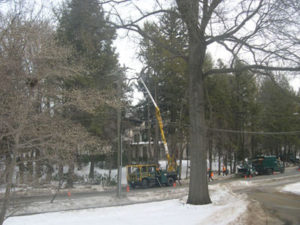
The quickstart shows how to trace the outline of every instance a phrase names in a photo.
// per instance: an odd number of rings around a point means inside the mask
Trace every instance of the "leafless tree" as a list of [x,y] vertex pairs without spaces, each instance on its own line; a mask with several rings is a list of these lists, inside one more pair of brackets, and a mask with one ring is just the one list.
[[100,151],[102,143],[99,138],[93,137],[79,124],[69,119],[68,110],[73,106],[85,111],[92,112],[100,104],[107,104],[114,108],[120,102],[113,93],[109,94],[90,89],[83,92],[78,90],[66,91],[64,87],[64,81],[82,73],[82,66],[72,64],[69,60],[73,50],[60,46],[56,43],[54,30],[48,22],[36,16],[28,19],[28,15],[18,12],[14,12],[0,18],[0,25],[0,132],[0,157],[5,160],[5,171],[1,171],[4,175],[4,182],[6,191],[3,200],[0,213],[0,225],[5,220],[9,206],[11,191],[17,166],[20,168],[20,174],[25,163],[30,171],[35,167],[36,181],[40,178],[40,169],[41,163],[46,161],[50,172],[52,164],[70,164],[74,163],[76,154],[87,146],[91,146]]
[[[300,6],[299,1],[293,0],[286,1],[276,0],[241,0],[237,1],[221,0],[179,0],[169,3],[160,0],[150,1],[154,4],[142,8],[138,1],[115,1],[105,2],[111,6],[110,11],[111,15],[115,15],[116,26],[135,32],[150,40],[155,44],[186,60],[188,64],[189,82],[190,143],[191,163],[191,175],[190,179],[188,203],[195,204],[206,204],[211,202],[208,190],[206,171],[207,167],[206,162],[207,153],[206,132],[206,124],[204,116],[204,78],[211,74],[223,74],[236,72],[234,65],[237,60],[242,61],[244,66],[237,69],[241,71],[248,70],[258,74],[269,75],[278,71],[286,71],[291,73],[300,71],[299,58],[300,47],[299,36],[300,32],[299,19]],[[170,4],[177,7],[177,14],[186,25],[189,38],[188,55],[183,55],[164,43],[154,38],[142,29],[143,22],[167,11]],[[208,50],[212,46],[218,46],[227,56],[227,68],[214,68],[207,71],[204,68],[205,57]],[[135,10],[135,13],[125,15],[119,12],[125,8],[129,10]]]

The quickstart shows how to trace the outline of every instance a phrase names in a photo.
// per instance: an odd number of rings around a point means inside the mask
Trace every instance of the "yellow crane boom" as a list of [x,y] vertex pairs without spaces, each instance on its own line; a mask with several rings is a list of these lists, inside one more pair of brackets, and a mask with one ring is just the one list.
[[177,164],[173,157],[170,156],[166,139],[164,134],[163,127],[162,116],[161,118],[160,110],[157,104],[153,98],[149,90],[144,82],[142,78],[140,78],[141,82],[145,88],[151,100],[155,107],[156,113],[156,117],[158,121],[160,130],[163,143],[166,155],[167,161],[168,161],[167,170],[170,171],[176,171]]

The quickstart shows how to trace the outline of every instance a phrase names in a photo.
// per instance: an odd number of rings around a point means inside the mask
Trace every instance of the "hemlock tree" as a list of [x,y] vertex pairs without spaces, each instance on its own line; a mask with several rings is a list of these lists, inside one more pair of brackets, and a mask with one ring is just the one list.
[[244,132],[244,131],[250,130],[252,125],[251,117],[255,116],[254,112],[255,112],[256,105],[255,101],[257,97],[257,85],[255,77],[255,74],[250,71],[239,71],[238,68],[245,66],[237,60],[235,67],[238,70],[233,73],[232,86],[232,111],[234,119],[234,123],[232,129],[242,131],[235,135],[236,139],[235,145],[237,148],[234,154],[235,158],[234,165],[234,172],[235,170],[237,161],[242,161],[249,156],[247,149],[246,141],[248,136]]
[[[157,93],[157,102],[160,108],[164,121],[169,121],[164,125],[171,155],[178,159],[180,154],[182,151],[182,147],[186,142],[186,130],[188,117],[187,102],[187,77],[186,62],[180,57],[176,57],[169,51],[165,49],[157,47],[151,40],[145,38],[141,41],[140,48],[140,52],[141,60],[146,68],[147,74],[144,79],[149,89],[153,93]],[[187,41],[187,37],[185,33],[185,29],[178,15],[173,11],[162,16],[158,23],[149,23],[145,24],[144,29],[146,33],[151,33],[151,36],[155,37],[163,42],[168,46],[180,52],[184,52]],[[146,93],[145,98],[145,102],[151,101]],[[156,120],[155,115],[152,114],[155,122]],[[140,89],[144,90],[142,85]],[[154,112],[154,110],[149,111]]]
[[[60,43],[64,46],[71,46],[74,51],[70,61],[84,65],[84,71],[74,79],[66,83],[66,89],[79,89],[83,90],[93,88],[105,94],[109,98],[117,98],[116,94],[117,86],[116,81],[124,75],[119,68],[117,56],[111,42],[115,39],[115,30],[108,22],[108,18],[104,15],[104,11],[97,0],[90,0],[86,1],[80,0],[70,0],[62,8],[58,20],[59,23],[57,31],[57,36]],[[116,118],[116,110],[109,105],[100,103],[102,104],[96,104],[92,112],[79,111],[76,107],[72,109],[70,115],[72,119],[81,123],[92,134],[102,139],[109,140],[110,144],[114,143],[116,126],[115,122]],[[90,149],[89,153],[89,157],[91,164],[89,177],[94,179],[94,164],[96,157],[100,153],[94,150]],[[107,140],[106,144],[109,144]]]
[[[265,131],[280,132],[287,132],[300,130],[299,129],[298,104],[299,100],[295,93],[289,85],[287,79],[284,77],[279,77],[276,84],[269,78],[265,78],[262,83],[259,94],[258,100],[259,104],[263,105],[261,118],[260,119],[261,127],[263,127]],[[283,135],[269,135],[264,137],[261,141],[263,148],[265,154],[272,154],[282,158],[282,160],[287,160],[286,156],[291,153],[295,145],[297,145],[298,133],[294,133]]]
[[[186,26],[189,39],[187,48],[188,52],[183,58],[187,61],[189,78],[189,110],[190,128],[189,132],[191,160],[191,174],[189,188],[188,204],[206,204],[211,202],[208,190],[206,168],[206,135],[204,87],[204,80],[207,75],[219,73],[231,73],[238,71],[250,70],[254,73],[268,75],[272,71],[300,71],[299,60],[300,45],[299,38],[300,28],[299,24],[300,10],[300,1],[292,0],[283,2],[278,0],[253,0],[249,1],[241,0],[236,1],[222,0],[175,0],[174,4],[180,17]],[[155,15],[167,12],[169,5],[156,0],[157,5],[151,12],[139,8],[140,18],[122,18],[116,11],[116,26],[137,32],[141,35],[154,41],[158,46],[168,48],[161,42],[143,31],[140,26],[141,21]],[[208,71],[204,71],[203,67],[208,49],[213,44],[221,46],[229,55],[228,68],[214,68]],[[116,8],[124,4],[135,3],[134,7],[138,8],[138,1],[122,0],[118,1],[106,1]],[[234,67],[236,60],[241,60],[245,65],[239,68]],[[173,49],[174,54],[178,53]]]

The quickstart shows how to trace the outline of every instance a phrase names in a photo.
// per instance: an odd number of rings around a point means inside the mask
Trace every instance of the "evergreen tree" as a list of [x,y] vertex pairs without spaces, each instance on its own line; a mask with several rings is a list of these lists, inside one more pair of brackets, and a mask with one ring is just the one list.
[[[164,125],[171,155],[177,157],[178,159],[182,151],[182,143],[186,144],[187,116],[187,88],[186,63],[182,58],[174,56],[170,49],[179,53],[179,54],[185,51],[184,47],[186,44],[187,38],[184,27],[182,23],[174,12],[170,12],[161,18],[159,24],[151,23],[146,23],[144,27],[145,31],[150,33],[164,43],[169,46],[170,51],[158,47],[153,44],[151,40],[144,38],[141,43],[141,50],[140,52],[141,58],[145,65],[149,68],[147,75],[144,79],[150,91],[156,95],[158,104],[160,108],[164,122]],[[144,106],[144,112],[148,111],[145,103],[150,102],[146,93],[146,100],[142,103]],[[154,114],[154,110],[151,110],[153,121],[156,120]]]
[[251,126],[256,122],[251,120],[254,115],[256,107],[257,90],[257,86],[255,78],[255,74],[254,74],[249,71],[245,71],[239,72],[239,68],[245,66],[241,62],[237,62],[235,66],[237,70],[234,74],[232,85],[232,107],[234,118],[235,118],[234,125],[235,130],[239,130],[241,132],[236,135],[236,158],[238,161],[243,160],[249,156],[249,145],[247,145],[247,140],[249,140],[250,136],[244,134],[244,131],[248,131],[251,130]]
[[104,88],[111,87],[113,79],[112,72],[116,70],[118,66],[117,56],[113,47],[112,48],[112,43],[115,37],[115,29],[109,26],[108,20],[105,16],[102,8],[97,0],[72,0],[65,5],[60,16],[58,30],[57,29],[58,36],[58,40],[63,44],[72,46],[74,50],[74,58],[71,60],[82,61],[86,68],[86,72],[83,76],[79,78],[79,85],[95,85],[99,88]]
[[[59,42],[63,45],[71,46],[73,50],[73,56],[70,61],[84,65],[85,72],[80,74],[74,79],[65,81],[65,87],[69,89],[74,89],[89,90],[94,89],[103,94],[105,99],[120,99],[120,96],[117,96],[117,82],[123,78],[124,74],[119,67],[115,50],[112,46],[113,41],[115,37],[115,29],[110,26],[108,19],[105,15],[101,6],[97,0],[72,0],[63,5],[59,21],[59,25],[57,31],[57,37]],[[102,140],[108,140],[113,145],[116,133],[116,112],[115,108],[102,102],[96,104],[93,111],[87,111],[77,110],[76,106],[67,110],[72,119],[78,121],[86,127],[88,131],[97,136],[102,137]],[[90,173],[90,177],[94,178],[94,163],[96,158],[94,149],[89,149],[91,166]],[[92,95],[91,98],[98,98]]]
[[[287,80],[285,77],[281,77],[276,84],[273,80],[268,78],[264,79],[259,93],[259,97],[258,101],[263,107],[262,115],[260,119],[261,126],[265,131],[274,132],[287,132],[299,130],[299,121],[297,115],[298,110],[297,103],[298,100],[295,93],[289,85]],[[269,154],[273,154],[277,156],[284,156],[284,160],[287,155],[297,143],[297,136],[293,135],[276,134],[272,135],[264,136],[262,140],[262,146],[260,150],[261,153]]]

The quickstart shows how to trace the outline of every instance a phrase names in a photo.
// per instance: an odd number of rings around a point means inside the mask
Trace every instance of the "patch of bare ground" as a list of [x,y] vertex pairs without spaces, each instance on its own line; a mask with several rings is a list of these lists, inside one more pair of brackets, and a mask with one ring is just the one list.
[[284,223],[278,219],[271,215],[263,209],[259,203],[259,202],[250,199],[247,209],[248,210],[235,221],[229,224],[230,225],[284,225]]

